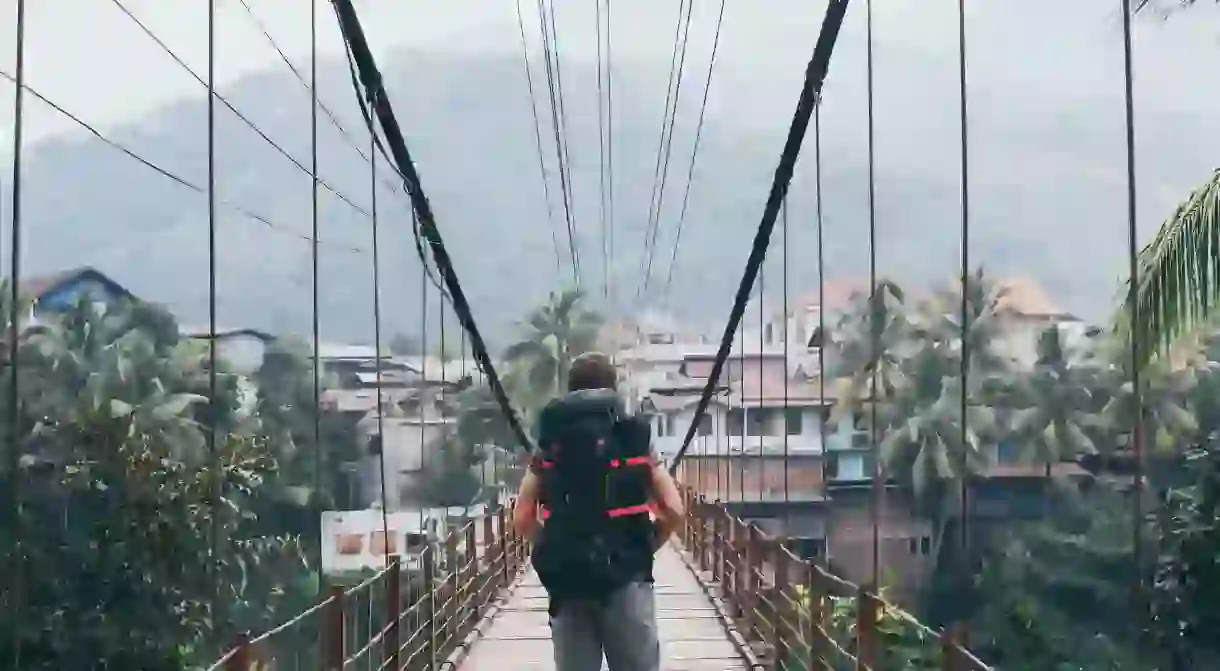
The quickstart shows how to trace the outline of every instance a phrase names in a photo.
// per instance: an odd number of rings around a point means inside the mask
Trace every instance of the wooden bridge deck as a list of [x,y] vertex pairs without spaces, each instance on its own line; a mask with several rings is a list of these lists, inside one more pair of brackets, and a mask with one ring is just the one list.
[[[675,548],[669,546],[658,553],[654,573],[656,584],[658,624],[662,646],[662,671],[737,671],[749,668],[733,642],[720,612]],[[532,569],[517,586],[459,667],[466,671],[494,671],[498,669],[552,671],[554,667],[547,612],[547,597]]]

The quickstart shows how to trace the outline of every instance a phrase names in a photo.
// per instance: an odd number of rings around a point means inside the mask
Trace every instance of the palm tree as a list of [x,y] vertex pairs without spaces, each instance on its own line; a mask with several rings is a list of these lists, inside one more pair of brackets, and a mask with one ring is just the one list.
[[1037,360],[1033,369],[1014,380],[1011,398],[1015,405],[1012,416],[1008,439],[1017,441],[1022,446],[1023,458],[1030,463],[1042,463],[1045,467],[1045,477],[1050,478],[1052,466],[1064,460],[1098,452],[1090,433],[1097,426],[1095,393],[1100,372],[1086,361],[1092,354],[1082,353],[1083,361],[1077,361],[1077,353],[1070,350],[1058,326],[1050,326],[1041,333],[1037,347]]
[[902,362],[911,352],[911,326],[904,308],[905,295],[901,287],[892,281],[883,280],[878,283],[876,292],[871,296],[860,294],[853,297],[853,307],[839,321],[834,339],[837,351],[832,357],[836,364],[826,372],[841,378],[837,398],[849,400],[842,409],[859,409],[859,400],[871,393],[871,382],[875,371],[877,380],[877,397],[882,398],[890,397],[902,383]]
[[602,320],[597,314],[585,306],[583,293],[576,289],[568,289],[551,295],[548,303],[530,313],[523,324],[523,338],[506,349],[504,357],[509,366],[517,368],[527,388],[533,393],[549,397],[566,388],[571,361],[577,356],[595,347]]
[[[1139,254],[1137,282],[1132,293],[1129,283],[1123,314],[1117,320],[1121,334],[1132,333],[1138,346],[1137,365],[1141,367],[1151,359],[1166,352],[1175,342],[1210,323],[1220,299],[1220,245],[1215,244],[1220,237],[1220,169],[1216,169],[1203,185],[1181,204]],[[1133,296],[1138,307],[1137,320],[1130,324]]]

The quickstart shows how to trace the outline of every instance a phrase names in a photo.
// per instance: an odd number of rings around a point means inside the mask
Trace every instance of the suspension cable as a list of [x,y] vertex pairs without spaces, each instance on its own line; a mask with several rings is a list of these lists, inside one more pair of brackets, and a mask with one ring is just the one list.
[[599,215],[603,278],[603,301],[609,301],[610,270],[609,266],[606,191],[606,180],[607,174],[606,163],[604,97],[604,76],[602,42],[602,7],[601,0],[595,0],[596,36],[597,44],[596,52],[598,119],[599,199]]
[[[613,270],[616,266],[615,247],[614,178],[614,145],[613,80],[612,33],[611,6],[610,0],[605,0],[604,16],[605,24],[605,78],[607,121],[606,133],[607,211],[608,232],[607,239],[609,272],[610,276],[609,302],[614,314],[618,314],[617,293],[617,284],[614,278]],[[617,343],[615,344],[613,357],[617,356]]]
[[668,296],[671,287],[685,220],[688,209],[691,187],[700,147],[711,83],[717,57],[726,1],[721,0],[708,67],[700,110],[696,127],[694,143],[689,164],[679,217],[676,227],[670,262],[668,267],[663,295]]
[[807,68],[804,83],[764,210],[732,309],[721,340],[715,360],[687,433],[670,469],[672,473],[688,448],[701,418],[705,412],[732,346],[733,335],[738,329],[782,202],[786,195],[803,139],[813,113],[814,103],[820,93],[828,68],[833,49],[845,15],[849,0],[831,0],[811,59]]
[[654,176],[644,240],[645,266],[642,270],[643,279],[637,290],[637,301],[649,287],[658,225],[660,205],[663,198],[665,179],[668,169],[669,150],[672,146],[672,137],[677,108],[693,6],[693,0],[679,0],[678,20],[675,30],[673,48],[660,134],[654,170]]
[[516,14],[521,40],[524,65],[536,144],[537,155],[547,217],[551,227],[551,233],[556,265],[556,271],[560,272],[562,268],[562,257],[555,228],[554,212],[551,201],[549,182],[545,165],[541,134],[541,124],[538,113],[529,56],[528,46],[521,8],[521,0],[516,0]]
[[561,83],[557,86],[557,54],[552,53],[552,31],[548,28],[546,0],[537,0],[536,4],[543,43],[544,62],[547,79],[552,124],[568,238],[570,258],[574,283],[579,287],[580,277],[579,246],[577,242],[575,221],[573,213],[574,205],[571,190],[571,176],[566,147],[564,118],[561,101],[562,90]]
[[[10,272],[9,295],[10,310],[8,328],[9,393],[8,406],[10,434],[7,470],[7,510],[13,535],[6,553],[8,557],[8,575],[12,577],[5,604],[5,616],[14,618],[14,624],[22,611],[24,603],[25,552],[23,544],[23,519],[20,468],[22,445],[20,437],[19,335],[18,308],[20,297],[20,276],[22,217],[22,158],[24,143],[25,23],[25,0],[16,0],[16,90],[14,98],[13,150],[12,163],[12,222],[10,232]],[[12,658],[14,670],[21,667],[22,639],[19,626],[12,626],[13,635]]]
[[[825,348],[827,337],[825,326],[825,263],[823,229],[822,160],[820,112],[821,101],[820,96],[815,99],[814,118],[815,198],[817,274],[818,298],[818,387],[819,391],[818,422],[820,449],[824,459],[827,451],[827,421],[829,414],[825,398],[825,375],[826,371]],[[829,556],[828,543],[825,552]],[[827,480],[823,472],[823,481]]]
[[215,150],[215,58],[216,54],[215,23],[215,3],[209,1],[207,23],[207,81],[208,96],[207,119],[207,165],[208,263],[209,363],[208,373],[209,407],[206,425],[210,458],[214,480],[211,505],[210,526],[210,568],[212,572],[212,602],[211,615],[214,623],[223,622],[225,605],[220,597],[220,555],[219,538],[221,531],[219,516],[223,494],[223,478],[221,474],[221,458],[217,441],[218,388],[217,325],[217,230]]
[[1136,419],[1132,434],[1132,445],[1135,462],[1133,509],[1133,553],[1136,594],[1140,608],[1146,607],[1144,554],[1143,549],[1143,496],[1145,484],[1144,445],[1144,431],[1145,413],[1140,365],[1144,353],[1138,338],[1143,329],[1135,328],[1141,318],[1138,297],[1139,276],[1137,230],[1138,215],[1137,206],[1133,54],[1130,0],[1122,0],[1123,19],[1124,57],[1125,142],[1127,178],[1127,224],[1129,275],[1128,293],[1129,319],[1131,324],[1129,345],[1133,399],[1136,406]]
[[872,530],[872,551],[871,588],[879,588],[880,543],[879,510],[881,503],[882,472],[877,421],[877,380],[878,376],[880,329],[880,310],[877,302],[875,176],[874,127],[874,64],[872,0],[866,0],[867,129],[868,199],[869,218],[868,237],[870,299],[870,400],[869,407],[871,452],[873,456],[869,513]]
[[782,269],[781,284],[782,300],[783,356],[784,366],[783,415],[782,425],[783,435],[783,462],[784,466],[783,479],[786,522],[790,518],[789,503],[790,499],[789,486],[789,381],[791,374],[789,367],[789,329],[788,256],[789,238],[788,215],[788,202],[786,197],[781,207],[781,226],[782,242],[781,255]]
[[[970,257],[969,144],[967,84],[967,41],[964,0],[958,0],[959,92],[961,222],[960,235],[960,274],[961,278],[960,327],[961,347],[959,403],[959,439],[964,447],[967,443],[969,430],[967,424],[968,386],[971,351],[969,333],[971,327],[969,309]],[[967,477],[963,477],[960,483],[960,497],[961,517],[960,542],[964,557],[969,555],[969,508],[970,484]]]
[[[314,177],[309,169],[279,144],[272,140],[269,135],[243,113],[225,97],[217,92],[214,85],[207,85],[202,77],[198,74],[152,30],[144,23],[120,0],[110,0],[117,7],[147,35],[156,45],[199,83],[209,87],[209,95],[213,96],[240,120],[245,125],[255,132],[268,145],[292,164],[302,173]],[[368,218],[370,213],[344,194],[323,180],[318,179],[319,185],[331,193],[351,208]]]
[[758,373],[758,385],[756,407],[758,430],[758,472],[757,477],[759,501],[762,501],[765,472],[764,416],[763,407],[764,373],[766,358],[764,352],[764,317],[766,256],[765,255],[759,271],[758,316],[759,325],[758,332],[758,342],[759,354],[757,363]]
[[[311,188],[310,192],[311,234],[310,258],[311,264],[311,297],[312,381],[313,403],[312,422],[314,446],[314,483],[315,499],[322,490],[323,478],[323,453],[321,433],[321,383],[319,273],[319,252],[318,247],[319,229],[318,131],[317,119],[318,103],[318,27],[316,2],[310,2],[310,133],[310,162]],[[317,553],[318,575],[321,576],[323,556],[320,542]],[[321,536],[321,510],[316,512]]]
[[395,167],[406,179],[407,190],[412,202],[413,217],[418,218],[418,225],[431,250],[436,265],[448,289],[456,315],[470,336],[472,351],[487,377],[489,386],[499,405],[510,428],[524,449],[530,449],[532,444],[509,400],[480,333],[445,246],[403,136],[385,92],[381,76],[370,50],[351,0],[332,0],[350,55],[359,71],[362,87],[376,91],[374,109],[395,161]]
[[375,366],[376,392],[376,422],[378,441],[378,451],[382,530],[385,547],[384,557],[386,567],[391,563],[390,538],[388,520],[388,508],[385,429],[381,327],[380,290],[379,228],[377,204],[377,169],[375,143],[372,134],[376,134],[375,128],[370,128],[370,189],[371,239],[373,280],[372,284],[373,301]]

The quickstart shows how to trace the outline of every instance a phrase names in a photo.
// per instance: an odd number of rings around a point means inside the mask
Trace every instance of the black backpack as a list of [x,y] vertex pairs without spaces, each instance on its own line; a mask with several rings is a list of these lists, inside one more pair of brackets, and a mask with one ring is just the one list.
[[635,580],[651,580],[653,527],[648,507],[651,491],[650,427],[646,422],[624,415],[621,403],[612,390],[592,390],[570,393],[551,402],[540,414],[538,425],[539,450],[535,460],[541,484],[544,525],[532,558],[539,579],[553,598],[598,598]]

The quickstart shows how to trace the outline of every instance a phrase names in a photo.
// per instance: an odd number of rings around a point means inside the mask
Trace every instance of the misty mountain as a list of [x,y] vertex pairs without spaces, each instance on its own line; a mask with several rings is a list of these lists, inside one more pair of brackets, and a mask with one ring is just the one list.
[[[550,181],[552,217],[544,201],[522,59],[502,54],[463,55],[405,52],[384,63],[386,84],[476,318],[500,345],[513,321],[548,292],[571,279],[542,71],[533,73]],[[700,327],[719,327],[728,311],[784,139],[804,65],[798,61],[768,75],[792,92],[786,103],[751,94],[748,69],[728,72],[714,87],[671,292],[663,296],[704,74],[700,65],[688,71],[670,162],[650,290],[636,302],[667,71],[625,59],[615,72],[613,278],[621,310],[662,301]],[[972,87],[971,265],[984,264],[996,275],[1022,275],[1038,280],[1066,307],[1088,318],[1105,318],[1119,289],[1125,245],[1122,119],[1115,97],[1043,96],[1036,81],[1014,91],[1009,80]],[[24,276],[84,265],[96,266],[140,296],[165,303],[188,323],[206,323],[208,287],[208,200],[82,132],[29,147],[24,168]],[[878,273],[909,282],[944,281],[957,272],[960,224],[956,103],[951,62],[893,44],[878,65],[901,71],[878,94],[875,193]],[[308,334],[311,320],[310,178],[217,103],[216,138],[218,323]],[[822,172],[827,278],[867,275],[869,207],[863,72],[845,65],[831,72],[822,122]],[[319,297],[323,340],[372,341],[371,221],[328,191],[320,190]],[[562,66],[574,205],[584,288],[600,300],[604,268],[600,223],[595,64],[573,61]],[[384,333],[420,332],[421,281],[406,198],[381,182],[394,182],[379,157],[377,198]],[[318,114],[320,178],[367,211],[371,208],[371,169],[355,150],[370,151],[345,62],[321,65],[319,95],[349,133],[345,136]],[[201,95],[106,133],[150,161],[196,185],[207,184],[207,107]],[[242,80],[222,93],[306,168],[309,164],[310,96],[295,78],[283,69]],[[806,294],[817,287],[813,130],[789,198],[787,255],[790,295]],[[1190,116],[1152,109],[1140,118],[1163,146],[1190,148],[1199,130]],[[780,296],[783,247],[779,226],[762,282],[766,294]],[[1176,185],[1192,183],[1192,175],[1164,151],[1149,169]],[[1142,205],[1151,221],[1166,214],[1164,198]],[[434,342],[439,327],[433,290],[427,327]],[[264,216],[274,228],[238,213],[236,207]],[[456,320],[450,317],[448,340],[457,342]],[[557,271],[556,246],[566,264]]]

